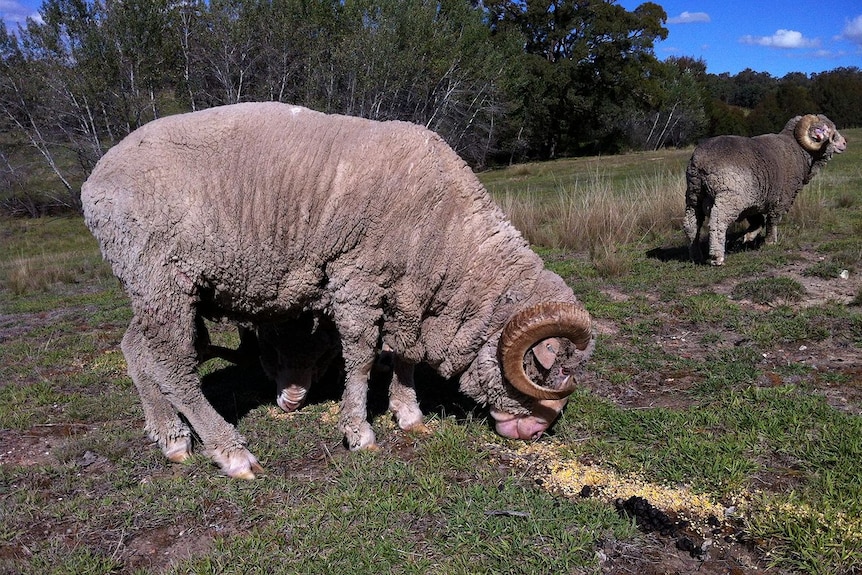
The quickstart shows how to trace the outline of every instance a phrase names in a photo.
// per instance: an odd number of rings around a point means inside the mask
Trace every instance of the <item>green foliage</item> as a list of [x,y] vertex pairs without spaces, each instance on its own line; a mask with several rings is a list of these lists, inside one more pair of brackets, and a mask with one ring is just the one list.
[[662,25],[666,15],[659,5],[647,3],[630,12],[611,2],[513,2],[506,0],[496,0],[486,3],[491,24],[497,31],[520,34],[525,45],[516,90],[511,96],[517,137],[525,140],[530,156],[544,159],[581,153],[585,149],[617,150],[625,141],[620,135],[623,119],[626,114],[647,108],[646,103],[638,98],[645,80],[656,62],[652,53],[653,41],[667,37],[667,31]]

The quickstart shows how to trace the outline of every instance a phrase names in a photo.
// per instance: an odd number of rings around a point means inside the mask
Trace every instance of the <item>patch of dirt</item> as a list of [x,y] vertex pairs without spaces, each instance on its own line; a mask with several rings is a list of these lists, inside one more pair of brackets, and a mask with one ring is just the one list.
[[177,526],[171,526],[139,531],[125,542],[122,557],[128,570],[143,569],[155,571],[160,571],[183,560],[204,555],[213,548],[216,535],[225,535],[214,528],[201,532],[193,532]]
[[66,443],[70,437],[90,431],[91,426],[82,424],[48,424],[35,426],[25,431],[9,430],[0,430],[0,466],[5,464],[25,466],[48,465],[55,465],[59,463],[57,459],[52,453],[53,449]]
[[603,575],[743,575],[753,573],[763,573],[769,575],[779,575],[786,572],[766,566],[759,558],[758,553],[746,544],[714,547],[705,555],[699,556],[684,549],[685,545],[669,544],[668,538],[656,533],[648,533],[638,542],[625,542],[610,540],[602,542],[597,554]]
[[[806,383],[814,385],[832,407],[847,413],[862,414],[862,351],[859,347],[829,338],[821,341],[811,341],[804,344],[779,346],[762,354],[757,366],[765,375],[757,384],[763,386],[772,386],[799,382],[790,377],[777,375],[781,368],[794,364],[807,365],[817,374],[843,374],[845,381],[837,385],[834,377],[808,377]],[[796,258],[793,262],[771,271],[763,277],[787,277],[804,286],[805,293],[801,301],[761,304],[745,299],[734,299],[735,304],[764,311],[781,304],[800,310],[833,302],[843,305],[851,305],[862,292],[862,272],[847,273],[847,277],[825,278],[805,275],[806,271],[825,258],[810,250],[794,252]],[[591,381],[586,383],[594,393],[612,400],[620,405],[633,408],[650,408],[657,407],[680,408],[690,407],[691,401],[685,392],[699,381],[697,374],[682,372],[674,373],[638,372],[623,384],[613,384],[607,381]],[[656,344],[669,355],[685,358],[702,358],[706,347],[702,342],[703,330],[672,313],[660,313],[661,323],[654,335]],[[709,330],[715,342],[708,344],[713,350],[749,345],[749,341],[736,331],[719,325]],[[734,289],[742,280],[737,278],[710,285],[709,291],[731,298]],[[611,320],[595,320],[596,331],[602,335],[619,336],[619,326]],[[626,301],[630,296],[614,288],[608,288],[602,292],[613,301]],[[639,294],[655,302],[656,307],[667,307],[654,293]]]
[[[804,287],[806,294],[803,300],[794,304],[801,308],[810,307],[824,304],[831,301],[846,305],[852,302],[862,289],[862,276],[859,272],[851,273],[845,269],[847,277],[825,278],[805,275],[806,271],[824,260],[824,257],[810,250],[801,250],[793,253],[797,259],[770,272],[767,276],[774,277],[786,277],[797,281]],[[712,288],[716,293],[730,295],[738,280],[715,284]],[[746,300],[739,300],[743,303],[751,305],[758,305]]]

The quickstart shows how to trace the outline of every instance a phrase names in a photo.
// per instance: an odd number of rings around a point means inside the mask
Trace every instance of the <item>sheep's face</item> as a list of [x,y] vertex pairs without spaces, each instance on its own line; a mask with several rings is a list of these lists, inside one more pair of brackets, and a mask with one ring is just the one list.
[[797,122],[795,130],[797,141],[810,153],[818,157],[830,158],[833,153],[842,153],[846,148],[846,139],[839,133],[834,124],[826,116],[809,114],[805,116],[792,119],[791,122]]
[[827,120],[820,124],[816,124],[812,127],[811,136],[814,141],[820,143],[824,144],[823,150],[828,154],[837,153],[842,153],[846,148],[846,139],[837,130],[832,122]]
[[[592,350],[591,346],[585,350],[580,350],[566,338],[549,338],[536,344],[524,355],[524,369],[529,378],[538,385],[550,389],[563,389],[571,385],[571,381]],[[513,414],[499,409],[491,408],[491,414],[495,421],[496,431],[502,436],[515,439],[534,440],[541,436],[555,421],[568,401],[568,397],[559,399],[538,399],[534,401],[529,414]]]

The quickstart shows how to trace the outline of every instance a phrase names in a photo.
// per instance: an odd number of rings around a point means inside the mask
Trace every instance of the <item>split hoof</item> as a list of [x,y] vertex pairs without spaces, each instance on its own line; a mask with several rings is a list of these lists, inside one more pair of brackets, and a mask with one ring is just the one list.
[[238,449],[226,456],[215,454],[212,458],[219,466],[222,472],[226,475],[232,478],[251,480],[256,478],[256,473],[263,473],[264,469],[259,463],[255,456],[245,449]]
[[373,451],[377,449],[376,438],[371,426],[366,421],[356,430],[352,430],[349,426],[345,432],[345,441],[350,451],[368,450]]
[[168,460],[175,463],[183,463],[191,457],[191,442],[189,437],[180,437],[166,443],[162,448],[163,453]]
[[308,389],[298,385],[291,385],[281,391],[277,397],[276,401],[279,407],[284,411],[289,413],[298,410],[304,403]]
[[430,435],[434,432],[426,425],[421,422],[416,424],[403,428],[404,431],[411,435],[418,435],[425,436]]

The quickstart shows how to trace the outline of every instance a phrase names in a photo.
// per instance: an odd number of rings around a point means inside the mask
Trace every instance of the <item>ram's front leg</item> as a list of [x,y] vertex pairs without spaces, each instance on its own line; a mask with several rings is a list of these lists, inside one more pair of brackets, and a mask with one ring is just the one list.
[[754,214],[746,218],[748,225],[746,232],[743,237],[743,243],[749,243],[755,240],[759,235],[763,228],[765,220],[763,214]]
[[376,438],[368,419],[367,400],[370,374],[376,359],[375,349],[379,338],[379,327],[380,311],[374,308],[357,302],[333,304],[333,313],[337,329],[341,336],[345,375],[345,385],[340,408],[339,429],[344,435],[346,443],[350,450],[376,449]]
[[389,390],[389,408],[401,429],[416,433],[429,433],[428,429],[423,422],[423,415],[419,406],[414,384],[414,364],[404,361],[396,355],[394,361],[394,371]]
[[373,355],[369,358],[359,356],[365,354],[352,353],[345,350],[344,356],[346,376],[345,387],[340,406],[340,413],[338,427],[343,434],[349,450],[376,449],[376,438],[368,419],[367,404],[368,382],[374,359]]
[[778,226],[782,218],[780,215],[772,215],[768,214],[766,217],[766,245],[774,245],[778,243]]

